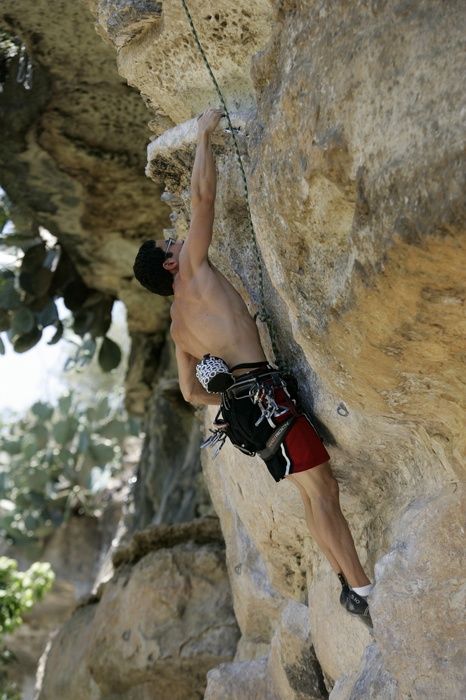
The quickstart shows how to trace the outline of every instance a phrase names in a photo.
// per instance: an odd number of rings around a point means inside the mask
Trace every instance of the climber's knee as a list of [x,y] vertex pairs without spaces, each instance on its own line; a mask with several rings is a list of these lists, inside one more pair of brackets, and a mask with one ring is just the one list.
[[334,502],[338,503],[339,499],[339,488],[338,483],[332,473],[329,463],[325,463],[311,469],[295,474],[291,477],[296,485],[300,488],[304,489],[311,499],[330,503]]

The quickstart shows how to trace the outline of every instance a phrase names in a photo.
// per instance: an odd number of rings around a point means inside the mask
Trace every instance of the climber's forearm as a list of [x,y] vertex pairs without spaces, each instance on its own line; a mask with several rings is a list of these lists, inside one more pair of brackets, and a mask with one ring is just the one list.
[[192,199],[208,199],[214,201],[216,194],[216,169],[210,141],[210,134],[202,131],[198,136],[198,140],[191,180],[191,195]]

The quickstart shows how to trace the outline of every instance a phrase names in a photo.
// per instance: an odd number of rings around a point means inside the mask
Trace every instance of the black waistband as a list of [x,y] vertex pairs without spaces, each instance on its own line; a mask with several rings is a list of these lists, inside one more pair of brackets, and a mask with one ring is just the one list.
[[224,397],[233,398],[245,398],[249,397],[251,388],[259,382],[269,382],[280,386],[282,382],[279,371],[269,365],[266,367],[259,368],[235,378],[234,384],[226,390],[223,394]]
[[254,362],[238,364],[230,368],[230,372],[232,372],[239,369],[247,369],[267,367],[271,367],[267,361],[262,361],[260,362]]

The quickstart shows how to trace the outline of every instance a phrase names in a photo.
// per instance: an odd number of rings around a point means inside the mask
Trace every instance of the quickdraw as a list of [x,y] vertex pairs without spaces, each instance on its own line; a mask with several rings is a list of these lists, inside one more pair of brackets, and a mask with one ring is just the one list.
[[261,414],[255,424],[256,427],[261,424],[265,420],[267,420],[284,415],[289,409],[278,404],[274,398],[273,385],[258,384],[256,389],[251,391],[251,400],[260,408]]
[[216,429],[209,429],[209,431],[212,434],[203,440],[200,446],[201,449],[206,448],[214,448],[212,455],[213,459],[217,457],[220,451],[223,447],[225,443],[227,436],[224,428],[218,428]]

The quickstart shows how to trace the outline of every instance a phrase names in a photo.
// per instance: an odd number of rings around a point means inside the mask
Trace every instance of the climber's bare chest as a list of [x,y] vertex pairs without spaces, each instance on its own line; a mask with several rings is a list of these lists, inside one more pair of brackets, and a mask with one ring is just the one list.
[[174,284],[175,298],[171,308],[171,336],[180,349],[198,359],[209,353],[228,359],[236,360],[239,351],[252,348],[257,355],[257,328],[245,304],[230,282],[217,270],[206,264],[206,269],[191,279],[185,280],[177,277]]

